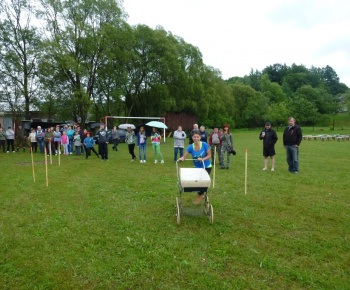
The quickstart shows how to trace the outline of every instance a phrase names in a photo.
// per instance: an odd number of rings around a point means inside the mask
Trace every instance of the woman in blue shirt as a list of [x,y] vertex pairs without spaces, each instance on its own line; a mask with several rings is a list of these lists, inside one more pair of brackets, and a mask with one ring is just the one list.
[[[204,163],[204,169],[210,174],[212,166],[211,163],[210,158],[211,160],[211,155],[210,146],[205,142],[200,141],[201,137],[201,132],[199,131],[194,131],[192,138],[194,143],[190,145],[187,147],[183,157],[179,158],[179,161],[184,161],[189,154],[192,154],[193,162],[195,167],[198,168],[203,168],[203,161]],[[198,203],[201,201],[204,196],[204,192],[199,192],[197,197],[194,203]]]

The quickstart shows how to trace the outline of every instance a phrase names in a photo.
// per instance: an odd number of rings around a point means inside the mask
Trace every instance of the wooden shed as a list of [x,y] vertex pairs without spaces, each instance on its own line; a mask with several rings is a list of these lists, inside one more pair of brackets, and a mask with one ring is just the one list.
[[194,124],[198,124],[198,117],[195,115],[190,115],[186,113],[180,112],[182,113],[168,112],[167,112],[165,116],[165,122],[168,127],[168,129],[172,131],[177,130],[178,126],[182,126],[182,129],[186,131],[192,130]]

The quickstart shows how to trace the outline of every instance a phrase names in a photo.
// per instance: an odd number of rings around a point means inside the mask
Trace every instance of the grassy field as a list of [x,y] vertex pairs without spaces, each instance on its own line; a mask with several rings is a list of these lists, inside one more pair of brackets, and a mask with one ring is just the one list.
[[[278,131],[279,137],[276,147],[276,172],[263,171],[262,142],[258,139],[259,131],[236,130],[233,134],[237,155],[231,157],[230,170],[216,170],[215,188],[210,190],[210,200],[214,208],[214,225],[210,224],[207,216],[182,216],[180,226],[176,225],[175,199],[178,195],[176,169],[173,159],[173,139],[160,145],[166,164],[154,164],[150,145],[147,149],[148,163],[130,162],[126,144],[120,144],[118,153],[110,149],[110,162],[100,162],[95,155],[86,160],[83,156],[62,156],[60,167],[55,156],[49,167],[49,187],[45,183],[44,154],[35,154],[36,183],[33,182],[30,153],[0,154],[1,175],[0,180],[0,289],[130,288],[155,289],[230,289],[234,288],[315,289],[349,289],[350,273],[350,201],[349,197],[350,141],[303,141],[300,148],[300,175],[288,173],[282,141],[282,131]],[[244,194],[245,147],[248,149],[248,180],[247,195]],[[195,198],[195,193],[183,193],[187,208],[197,209],[190,201]],[[323,133],[350,134],[350,129]],[[304,128],[303,134],[315,134],[311,128]]]

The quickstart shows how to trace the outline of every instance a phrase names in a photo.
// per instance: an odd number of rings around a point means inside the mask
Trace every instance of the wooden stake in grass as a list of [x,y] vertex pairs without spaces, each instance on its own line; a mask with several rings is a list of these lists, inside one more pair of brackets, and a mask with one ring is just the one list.
[[45,146],[45,161],[46,175],[46,185],[48,188],[48,174],[47,159],[47,149]]
[[215,171],[216,157],[216,145],[214,148],[214,160],[213,158],[214,162],[214,165],[213,163],[214,168],[213,171],[213,190],[215,187]]
[[58,142],[58,164],[60,167],[60,162],[61,148],[60,142]]
[[34,166],[33,153],[33,149],[31,146],[31,154],[32,166],[33,180],[35,183],[35,173]]
[[52,164],[52,153],[51,142],[51,138],[49,141],[49,148],[50,160],[50,164]]
[[245,149],[245,196],[247,193],[247,154],[248,150],[246,149]]

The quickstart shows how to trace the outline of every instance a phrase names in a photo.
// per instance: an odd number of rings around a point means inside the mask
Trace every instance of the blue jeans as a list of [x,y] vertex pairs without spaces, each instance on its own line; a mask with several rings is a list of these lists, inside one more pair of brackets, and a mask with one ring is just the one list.
[[45,152],[44,148],[45,150],[45,145],[44,141],[39,140],[38,143],[40,151],[40,153],[44,153]]
[[68,150],[69,153],[72,153],[73,151],[73,139],[69,139]]
[[184,148],[176,147],[174,147],[174,161],[177,161],[178,149],[180,152],[180,158],[183,157],[183,152]]
[[289,168],[287,169],[291,172],[298,172],[299,170],[299,148],[294,145],[287,145],[286,148],[287,161]]
[[[139,147],[139,157],[140,161],[143,160],[146,160],[146,143],[142,144],[140,144]],[[144,158],[142,159],[142,150],[143,152]]]

